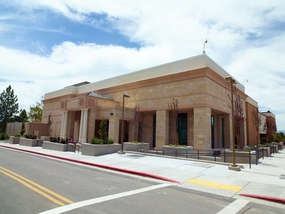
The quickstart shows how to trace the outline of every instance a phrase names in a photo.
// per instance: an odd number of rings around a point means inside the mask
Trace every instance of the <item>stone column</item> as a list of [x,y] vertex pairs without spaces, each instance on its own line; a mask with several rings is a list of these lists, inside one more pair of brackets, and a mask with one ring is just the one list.
[[60,138],[64,139],[66,138],[67,128],[68,124],[67,126],[68,118],[68,111],[63,111],[61,123],[61,129]]
[[83,109],[83,123],[82,130],[81,134],[82,132],[81,138],[81,142],[83,143],[87,143],[87,134],[88,118],[88,109]]
[[224,133],[225,139],[224,137],[225,143],[225,148],[231,148],[232,146],[232,140],[231,136],[232,130],[231,125],[232,127],[231,118],[230,120],[231,116],[229,114],[225,114],[227,115],[224,115]]
[[82,142],[82,134],[84,119],[84,111],[85,110],[81,109],[80,123],[79,134],[79,142]]
[[80,127],[79,134],[79,142],[84,143],[88,142],[87,141],[87,134],[88,118],[88,110],[90,109],[81,109]]
[[65,118],[64,123],[64,134],[62,138],[65,139],[67,136],[67,132],[68,122],[68,118],[69,114],[68,113],[70,112],[66,111],[63,113],[65,113],[65,117],[64,120]]
[[114,114],[109,116],[109,124],[108,137],[109,139],[113,139],[115,144],[119,142],[119,136],[120,120],[120,114],[119,116],[118,112],[114,111],[115,112],[111,112]]
[[129,142],[139,141],[137,140],[139,139],[135,139],[135,128],[134,121],[129,121],[129,131],[128,129],[129,137]]
[[200,108],[194,108],[194,149],[211,149],[211,109],[207,107],[204,107]]
[[169,111],[167,110],[157,110],[156,113],[156,148],[162,148],[164,144],[165,145],[169,143]]

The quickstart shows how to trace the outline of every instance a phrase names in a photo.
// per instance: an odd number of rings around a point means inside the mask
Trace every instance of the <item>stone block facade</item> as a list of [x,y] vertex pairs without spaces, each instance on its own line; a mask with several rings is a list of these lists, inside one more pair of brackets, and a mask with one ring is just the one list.
[[[138,141],[149,143],[150,148],[160,148],[168,144],[175,144],[175,138],[178,134],[178,143],[194,147],[194,149],[225,148],[231,148],[231,110],[229,106],[230,85],[224,78],[230,75],[220,67],[205,54],[195,57],[147,69],[98,82],[71,86],[57,91],[46,94],[43,101],[44,105],[43,122],[47,122],[48,114],[52,114],[52,136],[74,136],[75,141],[88,142],[97,134],[99,121],[104,120],[108,121],[108,137],[116,143],[120,143],[122,122],[123,94],[130,96],[124,101],[124,141],[135,141],[134,110],[135,105],[140,105],[140,114],[138,130]],[[175,125],[171,120],[171,114],[168,105],[174,99],[178,99],[178,104],[179,126],[176,135]],[[239,82],[236,86],[236,90],[244,104],[248,96],[244,92],[244,88]],[[245,122],[242,126],[242,141],[246,146],[247,140],[246,135],[248,128]],[[66,120],[63,112],[69,112]],[[64,131],[62,127],[66,127]]]

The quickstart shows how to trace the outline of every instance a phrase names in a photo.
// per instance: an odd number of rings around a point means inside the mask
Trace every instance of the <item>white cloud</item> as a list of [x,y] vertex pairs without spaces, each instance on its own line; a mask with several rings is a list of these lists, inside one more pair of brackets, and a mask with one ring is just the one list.
[[[12,82],[0,82],[3,89],[10,83],[19,95],[19,99],[25,108],[37,102],[43,94],[84,80],[92,82],[133,71],[183,58],[201,54],[205,38],[209,41],[206,45],[206,53],[242,83],[246,78],[250,82],[245,82],[246,92],[263,107],[277,112],[278,129],[285,129],[284,110],[285,102],[283,98],[285,90],[284,81],[284,73],[285,63],[283,59],[285,46],[284,35],[285,29],[276,29],[275,24],[284,23],[285,17],[285,5],[282,0],[262,1],[256,0],[248,1],[244,0],[240,1],[219,0],[215,1],[203,0],[198,1],[179,0],[143,1],[123,0],[119,1],[92,0],[88,1],[66,0],[54,0],[44,1],[22,0],[17,2],[24,10],[31,11],[38,9],[48,9],[62,15],[75,22],[89,24],[99,20],[92,20],[92,13],[105,14],[107,18],[112,24],[113,30],[117,30],[131,41],[138,42],[143,46],[139,49],[135,49],[118,46],[89,43],[79,43],[75,44],[67,41],[60,44],[55,44],[49,56],[43,56],[5,47],[0,47],[0,58],[5,60],[0,61],[1,77]],[[45,48],[42,44],[34,43],[39,52],[44,52]],[[0,31],[7,27],[0,23]],[[29,85],[20,81],[33,81]],[[11,0],[6,2],[11,5]]]

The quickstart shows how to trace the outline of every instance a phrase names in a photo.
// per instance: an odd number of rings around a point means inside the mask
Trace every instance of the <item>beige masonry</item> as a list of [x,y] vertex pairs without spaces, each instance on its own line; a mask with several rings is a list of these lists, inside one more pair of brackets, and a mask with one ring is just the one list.
[[[156,112],[156,134],[156,147],[161,148],[163,147],[161,146],[168,144],[169,142],[169,111],[167,110],[159,110],[157,111]],[[175,144],[175,141],[174,143],[171,144]]]
[[[179,103],[178,107],[179,119],[179,144],[190,145],[197,149],[222,148],[230,148],[230,128],[231,120],[229,104],[230,85],[224,78],[230,75],[206,55],[198,56],[154,67],[93,83],[85,82],[71,86],[46,94],[44,100],[43,122],[47,122],[48,116],[52,114],[53,137],[63,137],[73,136],[75,140],[82,142],[89,142],[91,138],[98,135],[100,121],[104,120],[108,121],[108,137],[116,143],[120,143],[123,93],[131,97],[125,99],[124,132],[124,140],[135,141],[135,134],[134,107],[138,104],[140,108],[140,117],[138,123],[138,141],[149,143],[151,148],[162,148],[163,145],[174,144],[175,139],[174,126],[171,122],[168,105],[173,99],[177,99]],[[244,92],[244,85],[237,83],[237,92],[244,103],[248,96]],[[243,145],[247,144],[246,132],[247,127],[244,122],[241,140]]]
[[209,108],[194,108],[194,135],[195,149],[204,149],[211,148],[211,125],[210,120],[211,122],[211,109]]

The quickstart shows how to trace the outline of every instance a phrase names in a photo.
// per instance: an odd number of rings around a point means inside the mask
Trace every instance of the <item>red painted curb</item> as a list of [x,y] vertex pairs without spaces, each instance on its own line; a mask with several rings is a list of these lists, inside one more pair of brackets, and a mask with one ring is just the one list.
[[268,196],[265,196],[253,194],[240,194],[238,195],[249,197],[255,198],[259,199],[266,200],[278,203],[285,204],[285,198],[280,198]]
[[72,159],[48,154],[22,149],[5,146],[0,145],[0,147],[2,147],[6,148],[20,151],[35,154],[45,156],[57,159],[59,159],[76,163],[97,167],[110,170],[117,171],[130,174],[137,175],[139,176],[152,178],[166,181],[174,183],[180,184],[180,182],[175,180],[171,179],[165,177],[152,174],[144,172],[137,171],[120,168],[100,164],[92,163],[84,161]]

